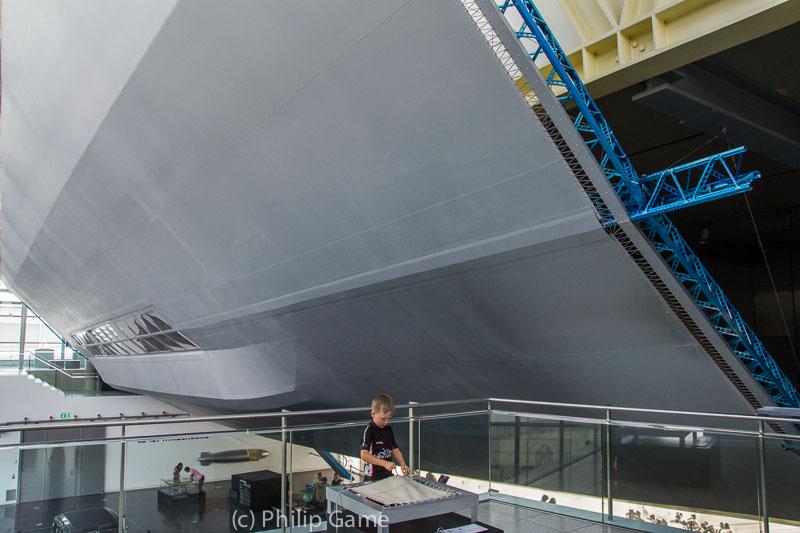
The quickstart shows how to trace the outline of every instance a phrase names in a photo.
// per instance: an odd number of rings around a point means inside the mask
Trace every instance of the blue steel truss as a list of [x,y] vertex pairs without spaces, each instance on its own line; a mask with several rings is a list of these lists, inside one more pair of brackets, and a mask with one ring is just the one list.
[[537,46],[530,55],[534,63],[543,53],[552,67],[546,81],[551,87],[567,89],[558,98],[565,107],[573,100],[579,112],[573,122],[591,150],[599,150],[599,163],[605,174],[612,184],[625,205],[631,204],[638,205],[643,201],[640,189],[635,184],[637,177],[635,169],[594,101],[591,97],[546,23],[530,0],[505,0],[499,7],[503,13],[513,4],[523,18],[523,25],[516,33],[519,39],[531,39]]
[[642,188],[643,201],[638,209],[629,210],[629,219],[638,220],[684,207],[688,205],[701,203],[750,190],[752,181],[760,177],[760,173],[756,171],[741,174],[741,164],[745,148],[739,147],[689,163],[660,171],[637,179],[636,183]]
[[799,405],[797,392],[754,333],[719,287],[669,219],[664,215],[658,215],[642,220],[640,225],[647,235],[650,241],[718,331],[755,378],[779,406],[794,407]]
[[[653,245],[721,336],[777,405],[800,407],[800,399],[797,392],[752,330],[744,321],[674,226],[664,213],[682,207],[749,190],[751,181],[759,177],[757,172],[739,176],[742,148],[640,178],[603,116],[543,18],[531,0],[505,0],[498,7],[503,14],[512,5],[523,19],[522,27],[516,32],[518,39],[532,39],[535,50],[529,54],[534,62],[543,54],[551,68],[545,80],[563,106],[575,105],[577,111],[572,120],[632,219],[637,220]],[[735,162],[735,171],[728,166],[728,161]]]

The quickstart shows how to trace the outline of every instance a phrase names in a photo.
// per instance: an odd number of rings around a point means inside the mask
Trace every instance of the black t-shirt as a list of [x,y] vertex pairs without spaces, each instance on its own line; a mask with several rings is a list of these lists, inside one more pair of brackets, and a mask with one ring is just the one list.
[[[362,450],[366,450],[372,455],[377,458],[389,461],[393,461],[393,449],[398,447],[391,427],[387,425],[383,430],[373,422],[370,422],[364,431],[360,448]],[[384,467],[367,463],[366,466],[365,475],[377,479],[382,479],[393,474]]]

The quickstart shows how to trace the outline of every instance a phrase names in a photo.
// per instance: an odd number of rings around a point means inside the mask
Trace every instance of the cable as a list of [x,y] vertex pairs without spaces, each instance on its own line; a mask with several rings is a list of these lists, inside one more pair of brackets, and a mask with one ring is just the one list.
[[707,145],[719,138],[720,134],[725,134],[726,132],[724,127],[722,131],[712,138],[709,139],[701,145],[692,150],[671,164],[665,168],[671,168],[673,167]]
[[633,157],[649,152],[684,142],[705,135],[702,133],[697,133],[692,135],[678,139],[677,139],[643,149],[636,152],[630,153],[628,155],[629,158]]
[[790,332],[784,311],[782,307],[774,279],[766,254],[763,244],[760,237],[755,219],[752,212],[747,193],[743,193],[746,204],[755,232],[758,245],[762,255],[773,290],[781,317],[785,328],[790,347],[798,372],[800,372],[800,364]]
[[[790,349],[799,374],[800,372],[800,361],[797,354],[794,343],[779,296],[772,272],[766,254],[750,204],[747,192],[743,194],[750,218],[753,225],[758,245],[765,263],[766,268],[773,290],[789,344]],[[725,142],[730,150],[731,144],[727,136],[727,130],[724,126],[720,132],[724,137]],[[793,293],[794,289],[792,286],[792,298],[794,299]]]

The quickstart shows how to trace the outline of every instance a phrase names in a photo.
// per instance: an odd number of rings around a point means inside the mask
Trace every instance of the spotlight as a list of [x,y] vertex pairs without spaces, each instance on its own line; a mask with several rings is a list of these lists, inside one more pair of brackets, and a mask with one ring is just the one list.
[[704,245],[708,244],[709,240],[710,232],[709,227],[706,225],[702,225],[700,231],[699,245]]

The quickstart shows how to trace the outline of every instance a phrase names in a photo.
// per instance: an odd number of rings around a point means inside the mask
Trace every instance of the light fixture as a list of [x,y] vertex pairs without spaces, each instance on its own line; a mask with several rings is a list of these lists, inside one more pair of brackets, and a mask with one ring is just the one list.
[[700,237],[698,243],[701,245],[705,245],[709,243],[710,230],[708,226],[704,224],[704,225],[701,226],[700,233]]

